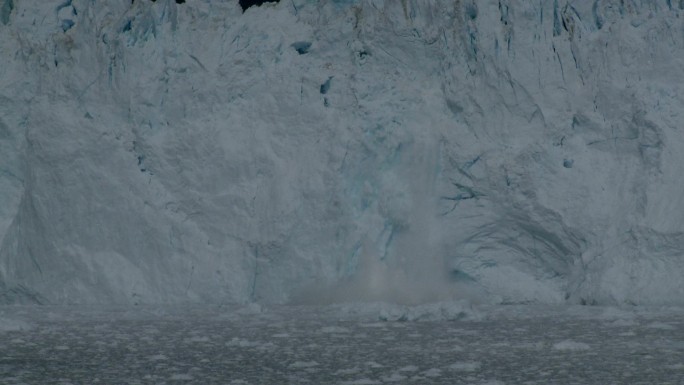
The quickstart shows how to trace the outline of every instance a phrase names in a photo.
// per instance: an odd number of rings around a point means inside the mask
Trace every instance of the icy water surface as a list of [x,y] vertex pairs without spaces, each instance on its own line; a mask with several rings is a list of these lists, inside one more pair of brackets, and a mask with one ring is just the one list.
[[0,307],[0,383],[5,384],[684,384],[684,313],[676,309],[645,311],[590,307],[560,308],[505,307],[453,312],[437,308],[412,315],[402,308],[383,305],[360,305],[343,307],[296,307],[262,308],[108,309],[33,307]]

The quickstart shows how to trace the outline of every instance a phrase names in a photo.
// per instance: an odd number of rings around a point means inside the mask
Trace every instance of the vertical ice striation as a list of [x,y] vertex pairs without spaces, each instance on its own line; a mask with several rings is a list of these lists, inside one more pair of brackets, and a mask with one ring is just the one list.
[[683,90],[684,10],[668,1],[360,0],[266,2],[243,11],[237,1],[172,1],[0,0],[0,302],[127,303],[385,299],[412,302],[465,297],[494,302],[680,303],[684,297],[684,178]]

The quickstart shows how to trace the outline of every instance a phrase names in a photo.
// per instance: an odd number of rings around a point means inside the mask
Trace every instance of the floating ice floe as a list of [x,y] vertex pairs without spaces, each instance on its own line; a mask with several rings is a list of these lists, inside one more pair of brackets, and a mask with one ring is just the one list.
[[588,350],[591,348],[588,344],[580,342],[576,342],[571,340],[564,340],[553,345],[553,349],[558,350],[567,351],[571,351]]
[[33,326],[26,322],[19,320],[1,317],[0,318],[0,332],[23,331],[29,330],[33,328]]

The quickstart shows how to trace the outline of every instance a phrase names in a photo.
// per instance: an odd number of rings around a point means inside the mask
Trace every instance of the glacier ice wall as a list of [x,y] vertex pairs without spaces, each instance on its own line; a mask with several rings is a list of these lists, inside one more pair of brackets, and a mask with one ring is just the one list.
[[130,303],[385,299],[412,302],[465,297],[488,302],[682,303],[684,296],[684,133],[681,128],[684,100],[684,3],[667,0],[524,1],[520,0],[290,0],[249,8],[244,14],[236,1],[175,1],[0,0],[0,302]]

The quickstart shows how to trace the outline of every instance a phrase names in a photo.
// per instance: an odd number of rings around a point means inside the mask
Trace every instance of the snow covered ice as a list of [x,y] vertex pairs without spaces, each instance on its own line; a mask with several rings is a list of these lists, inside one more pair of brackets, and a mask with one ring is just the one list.
[[70,382],[119,381],[131,383],[454,383],[675,383],[683,377],[681,308],[684,302],[684,151],[683,110],[684,2],[665,0],[456,0],[287,0],[243,8],[238,0],[0,0],[0,380],[12,383]]

